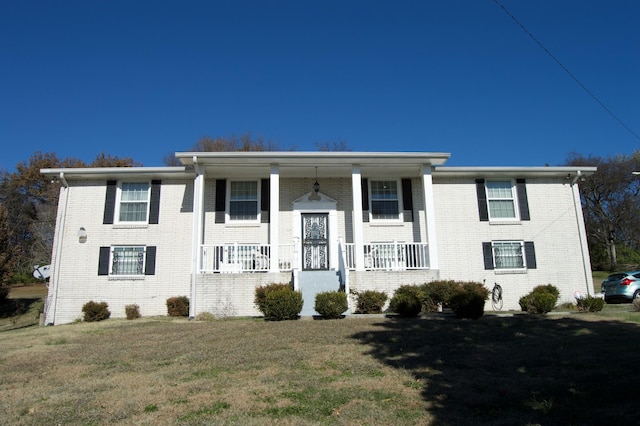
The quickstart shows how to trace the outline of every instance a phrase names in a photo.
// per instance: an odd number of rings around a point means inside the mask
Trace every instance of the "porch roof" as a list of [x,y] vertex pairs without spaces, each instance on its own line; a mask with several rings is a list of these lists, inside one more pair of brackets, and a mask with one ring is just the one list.
[[438,165],[444,164],[450,156],[450,153],[431,152],[307,152],[288,151],[284,152],[179,152],[174,155],[186,166],[198,164],[204,167],[206,176],[234,176],[241,175],[264,176],[269,174],[272,165],[278,165],[281,177],[314,177],[316,173],[319,178],[340,177],[350,177],[352,173],[352,165],[359,165],[363,176],[381,176],[393,174],[407,176],[420,176],[423,166]]

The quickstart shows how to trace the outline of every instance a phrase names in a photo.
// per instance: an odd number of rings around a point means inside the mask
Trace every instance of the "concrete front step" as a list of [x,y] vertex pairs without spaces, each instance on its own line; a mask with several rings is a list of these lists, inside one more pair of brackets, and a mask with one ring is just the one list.
[[341,283],[340,285],[339,273],[336,271],[301,271],[298,275],[298,284],[304,300],[301,316],[309,316],[318,315],[314,308],[316,294],[319,293],[329,291],[336,291],[340,290]]

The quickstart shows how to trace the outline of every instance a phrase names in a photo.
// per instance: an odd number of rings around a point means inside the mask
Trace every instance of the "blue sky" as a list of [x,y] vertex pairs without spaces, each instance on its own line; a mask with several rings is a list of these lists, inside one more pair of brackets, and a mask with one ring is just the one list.
[[[35,151],[54,152],[61,158],[74,157],[90,162],[100,152],[136,160],[147,166],[159,166],[167,153],[188,150],[200,137],[248,133],[272,141],[284,149],[315,150],[315,142],[344,141],[353,151],[428,151],[452,153],[448,166],[537,166],[563,164],[570,151],[598,157],[634,153],[640,146],[640,140],[612,117],[492,0],[410,1],[247,1],[155,1],[103,0],[61,1],[4,0],[0,4],[0,142],[5,149],[0,158],[0,169],[11,171]],[[637,0],[501,0],[503,5],[602,102],[636,134],[640,134],[640,6]]]

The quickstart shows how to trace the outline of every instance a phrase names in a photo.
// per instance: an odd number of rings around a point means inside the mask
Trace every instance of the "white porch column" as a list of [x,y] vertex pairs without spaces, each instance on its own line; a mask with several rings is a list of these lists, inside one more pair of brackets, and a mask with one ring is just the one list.
[[280,201],[279,196],[279,165],[272,165],[270,173],[270,200],[269,227],[270,257],[270,272],[279,272],[279,205]]
[[431,170],[431,165],[427,164],[422,166],[422,177],[424,194],[425,208],[426,236],[428,245],[429,263],[430,269],[439,269],[439,261],[438,257],[436,229],[435,212],[432,177]]
[[364,271],[364,253],[363,230],[362,190],[360,165],[352,165],[353,216],[352,220],[354,245],[355,249],[355,253],[356,271]]
[[193,204],[192,248],[192,257],[191,294],[189,306],[189,314],[190,318],[194,318],[196,314],[196,279],[200,271],[201,265],[201,245],[203,242],[204,216],[203,212],[204,200],[204,181],[205,175],[203,166],[197,163],[197,157],[194,156],[193,160],[195,172]]

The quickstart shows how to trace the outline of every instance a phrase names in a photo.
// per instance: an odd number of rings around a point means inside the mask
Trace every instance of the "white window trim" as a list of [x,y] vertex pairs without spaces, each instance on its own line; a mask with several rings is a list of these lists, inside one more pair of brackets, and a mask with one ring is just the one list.
[[[515,180],[511,179],[508,180],[504,179],[493,179],[485,181],[485,188],[486,196],[487,210],[489,221],[494,223],[505,222],[511,223],[516,222],[520,222],[520,215],[518,203],[518,197],[516,184]],[[493,218],[491,215],[490,200],[506,200],[503,198],[499,198],[491,199],[489,193],[489,189],[488,185],[492,182],[510,182],[511,186],[511,192],[514,209],[514,218],[503,217]]]
[[[227,179],[226,186],[227,184],[226,191],[227,195],[225,202],[225,214],[226,218],[225,223],[229,225],[253,225],[261,223],[261,179],[239,179],[237,180]],[[257,182],[256,213],[256,219],[246,220],[236,219],[232,219],[230,214],[231,196],[231,186],[232,182]]]
[[[137,227],[141,225],[148,225],[149,219],[151,200],[151,181],[128,181],[118,181],[117,185],[116,198],[116,203],[114,215],[114,225],[122,225],[120,226],[132,225]],[[121,221],[120,218],[122,191],[122,184],[128,184],[130,183],[145,183],[148,185],[147,192],[147,200],[146,217],[144,221]]]
[[[110,280],[141,280],[145,279],[146,274],[145,274],[147,250],[147,246],[143,245],[135,245],[123,244],[121,245],[113,245],[110,247],[109,266],[109,276],[108,274]],[[142,274],[113,274],[113,259],[114,249],[123,247],[138,248],[143,248],[143,255]]]
[[[379,224],[377,225],[392,224],[403,224],[404,220],[403,213],[402,184],[401,179],[393,178],[370,178],[368,186],[369,210],[369,214],[370,224],[372,225]],[[379,182],[381,181],[392,181],[396,182],[396,186],[398,207],[398,218],[392,219],[384,219],[374,218],[373,213],[372,182]]]
[[[495,240],[491,242],[492,254],[493,258],[494,270],[497,273],[509,273],[526,272],[528,268],[527,267],[527,262],[525,250],[525,242],[522,240]],[[521,250],[522,261],[523,267],[519,268],[499,268],[498,265],[495,247],[496,247],[496,244],[511,244],[513,243],[520,244]]]

